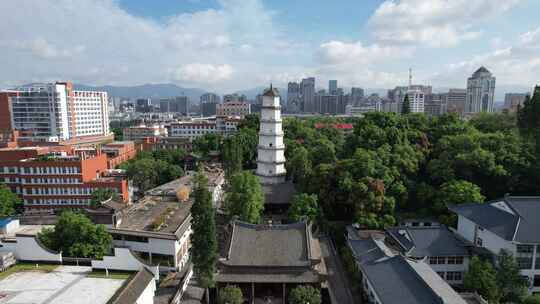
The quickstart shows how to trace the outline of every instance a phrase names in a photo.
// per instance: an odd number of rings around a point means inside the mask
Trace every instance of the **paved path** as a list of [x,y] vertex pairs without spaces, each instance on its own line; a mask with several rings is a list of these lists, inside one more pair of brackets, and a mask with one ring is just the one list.
[[338,256],[329,239],[321,236],[320,241],[322,256],[325,262],[328,274],[329,293],[333,303],[338,304],[354,304],[353,297],[349,288],[349,283],[346,277],[346,273],[342,266]]

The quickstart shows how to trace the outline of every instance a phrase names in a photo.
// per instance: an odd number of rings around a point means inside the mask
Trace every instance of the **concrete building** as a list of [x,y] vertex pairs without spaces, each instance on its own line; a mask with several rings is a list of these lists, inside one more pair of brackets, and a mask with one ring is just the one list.
[[243,117],[247,115],[251,114],[251,104],[246,102],[231,101],[227,101],[222,104],[218,104],[217,107],[216,111],[218,116],[234,116]]
[[455,113],[459,115],[459,116],[463,116],[465,112],[467,96],[467,89],[453,89],[449,89],[448,93],[443,94],[442,98],[447,100],[446,101],[447,113]]
[[226,136],[236,133],[238,124],[241,120],[237,118],[222,116],[217,116],[214,118],[210,118],[199,120],[184,121],[172,123],[170,124],[168,133],[169,137],[180,137],[192,140],[207,134],[220,134]]
[[329,80],[328,89],[329,94],[334,95],[338,95],[338,85],[337,80]]
[[232,94],[227,94],[223,96],[223,103],[230,102],[239,102],[244,103],[248,102],[247,97],[247,96],[243,94],[234,93]]
[[528,93],[506,93],[505,95],[504,108],[508,110],[510,112],[517,112],[517,110],[519,106],[523,106],[523,102],[525,101],[527,94]]
[[81,208],[90,204],[92,193],[98,189],[110,189],[118,193],[121,201],[128,202],[130,198],[129,194],[128,181],[124,177],[110,175],[108,170],[108,159],[106,154],[100,151],[83,149],[78,151],[66,146],[59,146],[55,147],[33,147],[0,149],[0,179],[15,193],[22,199],[25,209],[46,209],[50,210],[60,208]]
[[447,111],[447,106],[446,102],[447,98],[446,99],[447,95],[434,93],[435,94],[424,95],[425,99],[424,104],[424,114],[425,112],[428,117],[433,117],[440,116],[446,113]]
[[219,95],[212,93],[205,93],[200,96],[200,103],[220,103],[221,99]]
[[217,115],[217,108],[219,104],[220,103],[212,102],[205,102],[201,103],[201,113],[203,117],[208,117]]
[[467,90],[466,113],[471,114],[482,112],[494,112],[494,97],[496,78],[483,66],[474,72],[472,76],[468,78],[467,85]]
[[285,168],[285,154],[284,156],[285,147],[283,139],[284,134],[282,128],[281,110],[279,92],[274,88],[271,87],[263,93],[263,102],[261,114],[259,137],[257,165],[256,173],[259,177],[262,184],[279,184],[285,182],[286,169]]
[[521,274],[528,279],[530,293],[540,293],[540,197],[504,196],[506,197],[482,204],[463,204],[449,207],[450,211],[454,212],[458,217],[457,233],[465,239],[478,247],[486,249],[495,257],[499,255],[502,250],[506,250],[516,258],[518,266],[521,270]]
[[123,129],[123,140],[141,140],[145,138],[152,137],[164,137],[168,136],[168,132],[167,128],[163,125],[154,124],[152,125],[146,125],[142,124],[138,126],[127,127]]
[[357,87],[352,87],[351,89],[351,93],[350,95],[351,99],[349,104],[356,106],[360,105],[364,97],[364,89]]
[[17,88],[13,90],[0,92],[0,109],[3,120],[0,124],[3,130],[19,130],[19,139],[28,141],[59,142],[82,140],[90,138],[110,137],[108,99],[106,92],[86,91],[73,91],[71,82],[57,82],[55,83],[33,84]]
[[386,241],[390,246],[406,256],[418,260],[424,260],[429,264],[431,268],[451,285],[462,285],[464,274],[468,269],[471,255],[468,248],[470,245],[464,242],[444,225],[438,225],[436,226],[412,227],[393,227],[386,230]]
[[367,103],[359,105],[354,106],[350,104],[346,106],[345,115],[352,116],[360,116],[365,113],[372,112],[381,112],[382,110],[382,102],[378,101],[380,102],[372,103]]
[[315,79],[314,77],[311,77],[303,79],[302,80],[300,84],[300,93],[302,97],[302,107],[300,110],[303,112],[314,112],[314,108],[315,88]]
[[289,82],[288,84],[287,97],[287,104],[286,111],[289,113],[295,113],[299,112],[302,107],[300,84],[296,82]]
[[424,91],[411,89],[407,91],[406,95],[408,98],[410,106],[410,109],[411,113],[424,113],[425,103],[425,95]]
[[374,304],[431,304],[435,303],[444,304],[468,304],[465,300],[449,285],[424,261],[404,256],[386,245],[384,233],[376,231],[367,231],[357,230],[352,227],[347,227],[348,245],[352,252],[361,275],[361,283],[365,303]]
[[136,112],[144,113],[151,112],[152,108],[152,103],[150,98],[140,98],[136,100],[135,109]]

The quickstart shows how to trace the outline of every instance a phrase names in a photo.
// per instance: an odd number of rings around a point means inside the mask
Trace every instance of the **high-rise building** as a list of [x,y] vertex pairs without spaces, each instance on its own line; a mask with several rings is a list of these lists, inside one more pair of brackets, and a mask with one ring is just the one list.
[[286,108],[287,112],[291,113],[295,113],[299,111],[302,107],[301,106],[301,96],[300,87],[299,83],[295,82],[289,82],[288,84],[287,97],[287,106]]
[[189,107],[190,103],[189,102],[189,98],[186,96],[176,96],[174,100],[175,101],[171,101],[171,106],[170,104],[171,112],[180,113],[185,116],[189,115]]
[[308,78],[302,79],[300,86],[300,91],[302,98],[302,102],[303,106],[301,110],[301,111],[306,112],[313,112],[314,110],[315,85],[315,77],[312,77]]
[[469,113],[490,112],[494,112],[494,97],[496,78],[483,66],[476,70],[467,82],[467,91],[466,112]]
[[146,113],[151,111],[151,104],[152,106],[151,99],[149,98],[140,98],[136,100],[135,111],[138,112],[142,113]]
[[364,97],[364,91],[362,88],[356,87],[352,87],[350,97],[351,97],[350,102],[350,104],[356,106],[360,105]]
[[443,94],[443,99],[446,99],[446,113],[455,113],[462,117],[465,112],[465,109],[467,97],[467,89],[449,89],[448,93]]
[[160,101],[160,112],[165,113],[170,112],[170,99],[168,98],[161,98]]
[[425,95],[423,91],[417,90],[412,89],[407,91],[406,96],[408,96],[409,103],[410,105],[410,109],[411,113],[422,113],[424,112],[425,100]]
[[228,102],[247,102],[247,96],[243,94],[233,93],[235,94],[230,94],[224,95],[223,99],[223,103]]
[[110,135],[109,124],[108,98],[106,92],[86,91],[73,91],[71,82],[57,82],[55,83],[33,84],[17,88],[0,94],[6,95],[9,107],[9,115],[10,129],[19,131],[21,140],[44,141],[59,142],[79,138]]
[[200,96],[200,103],[220,103],[220,96],[216,94],[212,93],[205,93]]
[[329,85],[328,90],[330,95],[338,95],[337,92],[338,87],[337,82],[337,80],[329,80]]
[[504,108],[508,110],[510,112],[517,112],[518,107],[523,105],[523,101],[524,102],[527,95],[527,93],[506,93],[505,95]]
[[228,101],[229,102],[225,102],[222,104],[218,104],[217,107],[216,111],[218,116],[236,116],[243,117],[247,115],[251,114],[251,104],[246,102]]
[[263,101],[261,113],[257,165],[256,173],[259,177],[262,184],[279,184],[285,182],[286,169],[285,168],[285,157],[284,153],[285,147],[283,139],[284,134],[282,128],[282,122],[280,110],[280,100],[279,91],[271,87],[264,92],[263,97]]
[[444,94],[439,94],[433,93],[435,94],[427,94],[423,97],[425,97],[424,104],[424,112],[428,117],[439,116],[445,113],[446,113],[446,95]]

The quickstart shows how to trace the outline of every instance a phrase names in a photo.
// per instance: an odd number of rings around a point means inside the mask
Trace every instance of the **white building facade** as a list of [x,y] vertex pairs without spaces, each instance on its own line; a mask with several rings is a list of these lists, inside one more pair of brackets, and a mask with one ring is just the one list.
[[425,100],[425,93],[420,90],[410,90],[406,92],[409,100],[410,108],[411,113],[422,113],[424,112]]
[[278,184],[284,182],[286,173],[285,164],[285,154],[284,156],[285,147],[283,139],[283,135],[279,92],[272,87],[263,93],[263,100],[261,114],[258,150],[257,169],[256,173],[259,177],[262,184]]
[[75,134],[70,137],[95,136],[109,134],[109,124],[108,97],[106,92],[88,91],[73,91],[73,105],[75,121],[74,120]]

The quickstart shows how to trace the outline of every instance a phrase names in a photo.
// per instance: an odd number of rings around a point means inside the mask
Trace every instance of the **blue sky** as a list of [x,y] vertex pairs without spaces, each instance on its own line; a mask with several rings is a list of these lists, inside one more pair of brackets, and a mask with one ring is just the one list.
[[0,58],[0,86],[33,81],[69,79],[79,83],[125,85],[171,82],[186,87],[197,87],[222,93],[266,85],[271,82],[283,87],[288,82],[315,75],[318,87],[325,87],[328,79],[337,79],[343,87],[388,88],[406,83],[408,67],[413,67],[415,83],[430,84],[437,88],[464,87],[468,76],[483,64],[495,74],[500,90],[522,90],[540,81],[540,22],[534,13],[540,11],[540,0],[530,0],[303,0],[18,0],[0,2],[0,27],[5,30],[0,35],[3,54]]

